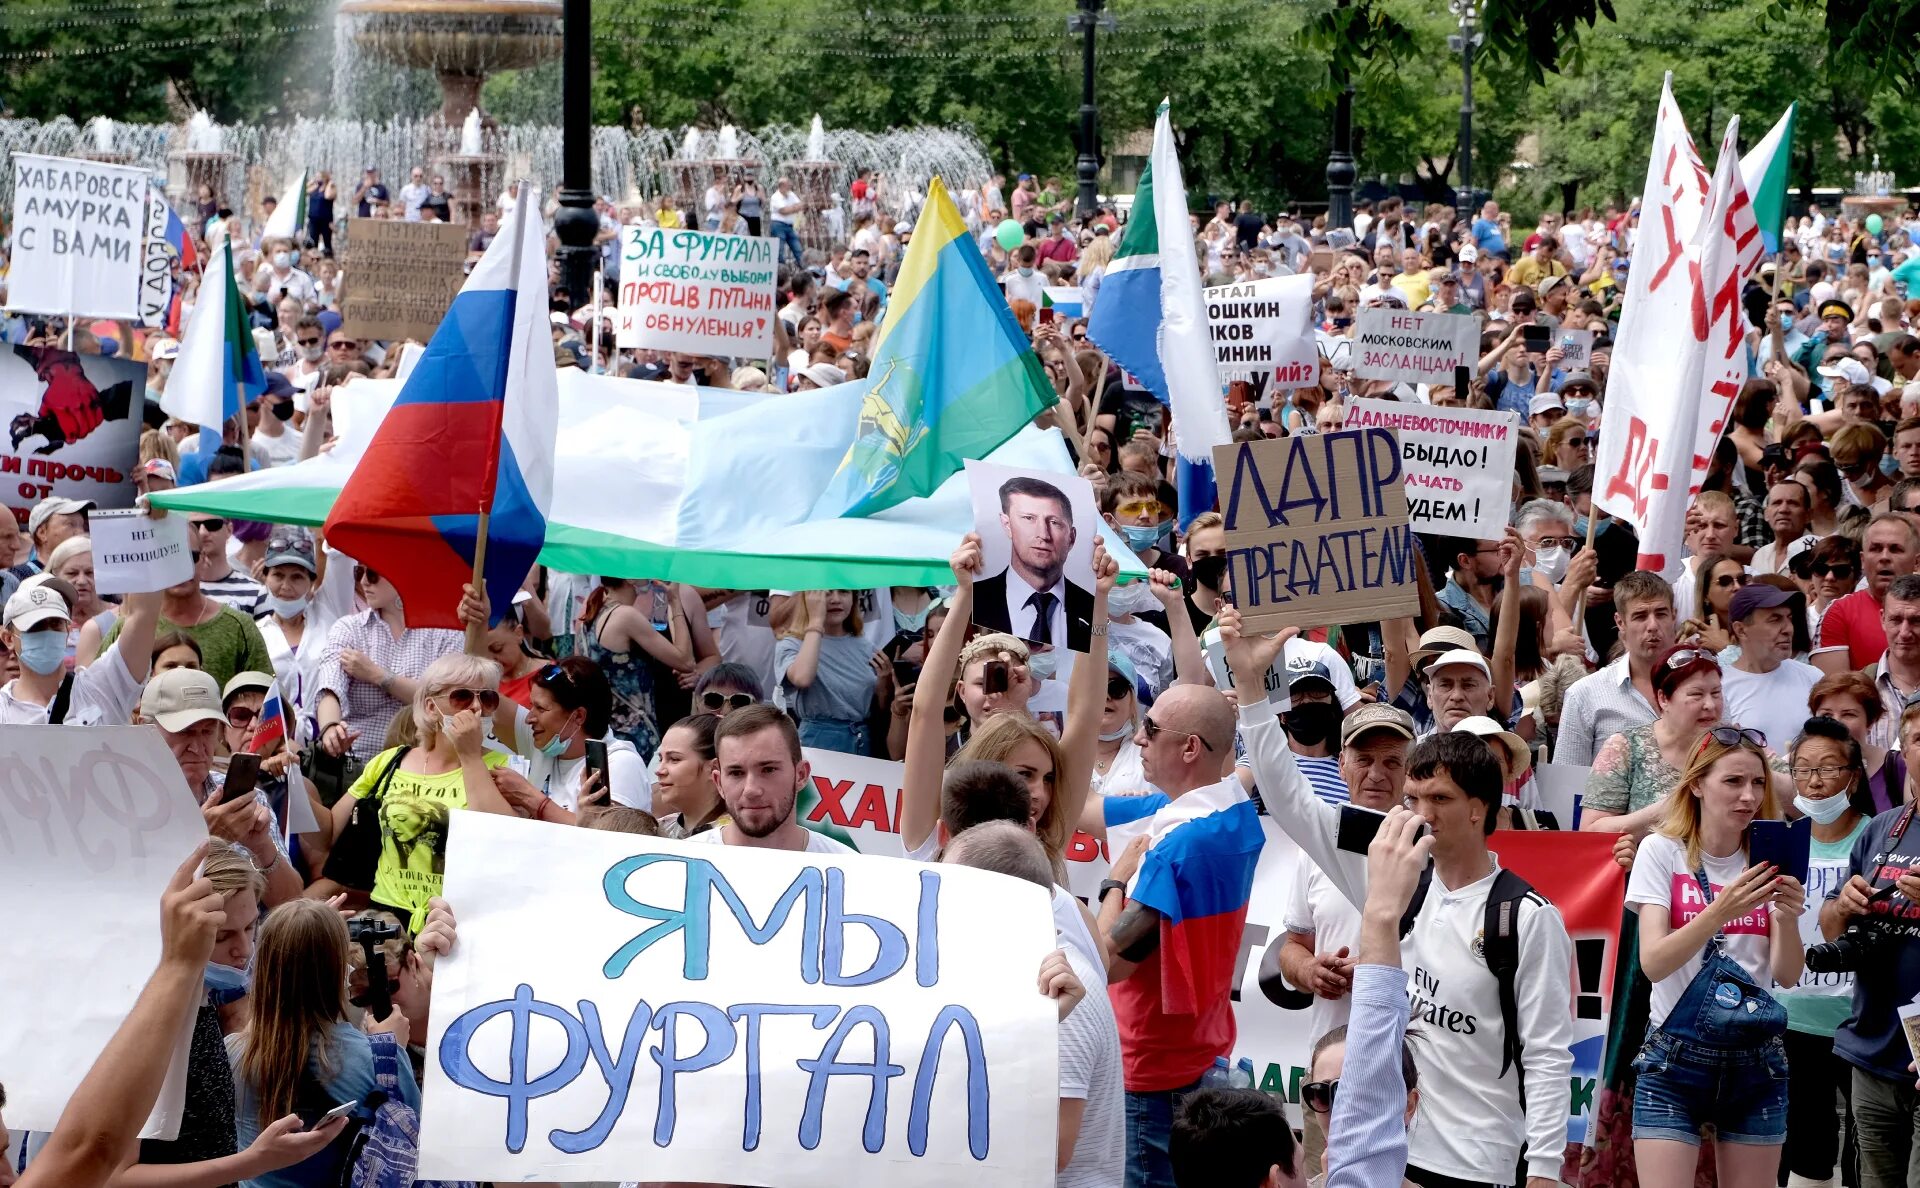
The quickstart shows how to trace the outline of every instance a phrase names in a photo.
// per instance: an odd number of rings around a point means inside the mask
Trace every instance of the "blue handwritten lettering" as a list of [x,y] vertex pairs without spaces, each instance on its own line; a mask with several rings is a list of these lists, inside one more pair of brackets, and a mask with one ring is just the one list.
[[[866,986],[882,981],[899,972],[905,964],[907,953],[906,935],[900,927],[880,917],[844,912],[845,871],[834,866],[826,871],[826,917],[822,937],[824,942],[823,973],[825,984],[832,986]],[[877,951],[872,964],[860,973],[848,974],[843,971],[846,929],[853,926],[864,927],[873,934],[877,943]]]
[[[584,1026],[563,1008],[533,999],[530,985],[520,984],[513,999],[484,1004],[465,1012],[445,1031],[440,1048],[441,1065],[451,1081],[477,1093],[504,1098],[508,1102],[507,1143],[508,1151],[518,1154],[526,1145],[528,1101],[566,1088],[584,1068],[589,1053]],[[509,1079],[503,1082],[486,1076],[472,1063],[469,1052],[475,1031],[485,1022],[502,1013],[511,1015],[513,1030],[509,1047]],[[527,1076],[530,1019],[534,1014],[555,1021],[566,1029],[567,1052],[554,1069],[530,1081]]]
[[[654,1137],[656,1146],[669,1146],[677,1118],[676,1077],[683,1072],[696,1072],[723,1063],[734,1051],[738,1039],[725,1012],[709,1003],[672,1002],[658,1009],[653,1025],[661,1032],[661,1042],[650,1050],[650,1054],[661,1071]],[[698,1051],[688,1056],[679,1053],[677,1021],[683,1015],[697,1020],[705,1030],[705,1040]]]
[[985,1160],[989,1146],[989,1091],[983,1041],[976,1019],[964,1007],[949,1004],[940,1011],[930,1028],[916,1076],[909,1117],[908,1148],[916,1156],[924,1155],[927,1148],[932,1093],[948,1029],[957,1028],[961,1037],[967,1063],[967,1130],[969,1151],[976,1160]]
[[[877,1153],[885,1143],[887,1090],[890,1079],[905,1073],[904,1067],[890,1062],[890,1031],[884,1014],[874,1006],[858,1005],[848,1008],[818,1058],[798,1060],[796,1065],[811,1075],[799,1129],[799,1142],[804,1149],[815,1150],[821,1141],[824,1109],[829,1078],[836,1075],[866,1076],[872,1083],[862,1138],[864,1148],[870,1153]],[[842,1062],[837,1058],[854,1026],[869,1025],[873,1036],[874,1056],[872,1062]]]
[[764,1015],[811,1015],[816,1030],[823,1030],[831,1025],[836,1012],[834,1007],[803,1007],[760,1004],[740,1004],[729,1009],[728,1016],[735,1021],[745,1020],[746,1090],[743,1111],[743,1150],[751,1151],[758,1148],[761,1134],[762,1112],[760,1042],[760,1021]]
[[[710,861],[656,853],[629,857],[608,869],[602,887],[611,907],[636,917],[659,921],[613,952],[604,966],[605,977],[618,979],[643,951],[677,931],[683,932],[683,976],[690,981],[706,980],[709,968],[712,893],[717,892],[751,943],[765,946],[789,920],[796,902],[804,902],[801,976],[809,984],[820,981],[819,959],[823,884],[820,868],[804,868],[769,911],[764,925],[757,923],[735,889]],[[681,908],[669,909],[637,901],[625,888],[630,875],[657,862],[679,862],[685,869],[685,890]]]
[[916,959],[916,983],[923,988],[932,988],[939,980],[938,918],[940,884],[940,876],[934,871],[921,871],[919,877],[921,892],[919,902],[915,943]]

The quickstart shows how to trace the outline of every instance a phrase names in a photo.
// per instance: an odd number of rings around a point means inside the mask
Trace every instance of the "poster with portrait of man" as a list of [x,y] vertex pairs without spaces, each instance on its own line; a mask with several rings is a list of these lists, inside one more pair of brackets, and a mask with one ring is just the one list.
[[1027,641],[1083,653],[1090,651],[1094,598],[1093,549],[1100,521],[1091,485],[1085,478],[1054,472],[1020,470],[978,461],[966,462],[976,530],[982,540],[982,572],[974,584],[973,623],[982,630],[1008,633]]

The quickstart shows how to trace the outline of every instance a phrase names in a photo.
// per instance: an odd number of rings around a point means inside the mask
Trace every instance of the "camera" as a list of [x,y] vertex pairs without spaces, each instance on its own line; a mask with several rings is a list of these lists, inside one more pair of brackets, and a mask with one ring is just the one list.
[[347,922],[350,943],[376,945],[401,936],[401,927],[391,921],[364,914],[350,918]]
[[1883,940],[1883,935],[1875,926],[1863,920],[1856,920],[1849,923],[1841,935],[1832,941],[1806,948],[1804,957],[1806,968],[1813,973],[1854,972],[1860,970]]

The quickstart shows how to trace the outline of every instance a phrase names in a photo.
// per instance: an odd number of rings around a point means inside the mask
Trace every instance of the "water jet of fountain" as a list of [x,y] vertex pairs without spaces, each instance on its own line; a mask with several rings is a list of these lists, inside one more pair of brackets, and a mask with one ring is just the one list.
[[480,111],[476,108],[469,111],[462,125],[459,144],[459,154],[466,156],[479,156],[482,151],[482,129]]
[[825,131],[821,117],[816,113],[812,119],[811,127],[808,135],[805,160],[820,161],[825,159]]

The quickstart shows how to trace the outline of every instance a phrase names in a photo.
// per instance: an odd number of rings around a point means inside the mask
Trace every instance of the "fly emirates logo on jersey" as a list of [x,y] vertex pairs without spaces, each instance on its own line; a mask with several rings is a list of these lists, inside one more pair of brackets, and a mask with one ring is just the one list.
[[[1672,875],[1670,903],[1670,927],[1678,929],[1698,916],[1706,907],[1698,883],[1692,874],[1676,873]],[[1721,930],[1726,935],[1744,934],[1769,936],[1768,913],[1763,904],[1747,914],[1725,924]],[[1709,881],[1716,898],[1723,892],[1723,886]]]
[[[1422,967],[1416,966],[1412,973],[1409,994],[1411,1019],[1457,1034],[1475,1035],[1479,1028],[1476,1016],[1452,1008],[1441,1001],[1441,979]],[[1479,945],[1476,939],[1476,957]]]

